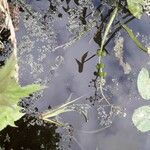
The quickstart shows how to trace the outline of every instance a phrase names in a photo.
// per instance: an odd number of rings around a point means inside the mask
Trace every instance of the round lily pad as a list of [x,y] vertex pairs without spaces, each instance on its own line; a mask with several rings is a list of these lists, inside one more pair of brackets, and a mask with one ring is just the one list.
[[143,99],[148,100],[150,100],[150,81],[149,72],[146,68],[142,68],[142,69],[139,74],[138,77],[137,81],[137,85],[139,93]]
[[140,107],[134,111],[132,118],[132,120],[134,124],[137,128],[139,130],[142,132],[145,132],[150,131],[150,106],[144,106]]

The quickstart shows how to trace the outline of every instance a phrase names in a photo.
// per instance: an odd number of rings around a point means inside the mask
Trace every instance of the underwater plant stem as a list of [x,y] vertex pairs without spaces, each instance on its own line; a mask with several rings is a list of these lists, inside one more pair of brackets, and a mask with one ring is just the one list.
[[71,136],[72,139],[77,143],[81,150],[85,150],[85,148],[83,148],[83,147],[77,140],[74,136]]
[[[115,18],[118,11],[118,5],[113,11],[109,21],[106,27],[103,38],[101,44],[100,49],[100,53],[102,53],[105,42],[108,34],[110,30],[112,24]],[[100,65],[101,62],[101,56],[99,56],[98,61]],[[101,71],[102,71],[102,70],[101,69]]]
[[[122,29],[121,23],[118,27],[116,27],[115,31],[111,34],[107,41],[105,42],[104,47],[108,44],[115,35],[116,33],[117,32]],[[127,24],[128,23],[134,19],[136,18],[132,16],[132,17],[123,23],[123,24]]]
[[118,7],[116,7],[112,13],[112,16],[111,16],[109,21],[106,27],[103,37],[100,48],[101,52],[103,50],[104,44],[106,40],[108,34],[112,24],[115,18],[118,11]]
[[51,119],[54,118],[61,114],[65,113],[66,112],[74,111],[74,109],[68,109],[69,105],[70,106],[75,102],[81,99],[83,96],[77,98],[71,101],[70,102],[72,94],[72,92],[69,97],[65,103],[50,110],[45,111],[39,115],[39,119],[52,123],[58,126],[65,126],[65,124],[56,120]]
[[[117,14],[118,10],[118,6],[116,6],[116,7],[113,11],[111,17],[110,15],[110,20],[109,20],[104,33],[100,48],[100,53],[104,52],[103,51],[105,42],[107,38],[107,36],[109,32],[113,22]],[[100,87],[99,88],[102,95],[105,101],[110,105],[109,101],[108,101],[103,92],[103,90],[102,85],[103,87],[102,83],[104,79],[104,76],[99,76],[100,80],[100,86],[99,84]],[[100,54],[98,57],[98,63],[100,64],[102,60],[102,56]],[[103,72],[103,68],[100,68],[99,72],[100,70],[101,74]]]
[[107,98],[105,96],[103,92],[103,88],[101,84],[100,85],[100,89],[102,96],[104,99],[108,104],[109,105],[111,105]]
[[88,61],[97,55],[95,54],[93,55],[84,61],[84,63]]
[[0,7],[1,11],[5,14],[6,18],[5,19],[5,23],[6,27],[10,30],[10,39],[13,46],[13,56],[16,61],[15,69],[15,73],[14,76],[17,81],[18,81],[18,78],[19,74],[18,76],[19,67],[17,61],[18,60],[17,57],[17,42],[16,38],[15,31],[12,21],[10,14],[9,6],[7,0],[1,0],[0,3]]
[[73,129],[76,130],[78,132],[84,133],[87,134],[94,134],[102,131],[110,127],[110,125],[103,127],[99,129],[90,131],[83,130]]

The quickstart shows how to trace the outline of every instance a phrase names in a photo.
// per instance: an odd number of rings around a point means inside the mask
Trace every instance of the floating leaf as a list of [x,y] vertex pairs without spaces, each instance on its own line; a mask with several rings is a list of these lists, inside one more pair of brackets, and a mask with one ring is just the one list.
[[150,100],[150,79],[149,72],[146,68],[142,68],[138,76],[137,83],[138,90],[142,98],[146,100]]
[[143,43],[140,43],[140,42],[134,34],[132,30],[127,26],[124,24],[122,26],[128,34],[133,41],[136,45],[137,47],[146,52],[148,52],[148,49],[141,44]]
[[144,1],[146,0],[127,0],[128,8],[129,10],[133,15],[134,16],[139,19],[140,19],[143,13],[143,9],[142,6],[143,6],[145,2]]
[[134,124],[137,128],[139,130],[142,132],[145,132],[150,131],[150,106],[143,106],[135,110],[133,115],[132,120]]

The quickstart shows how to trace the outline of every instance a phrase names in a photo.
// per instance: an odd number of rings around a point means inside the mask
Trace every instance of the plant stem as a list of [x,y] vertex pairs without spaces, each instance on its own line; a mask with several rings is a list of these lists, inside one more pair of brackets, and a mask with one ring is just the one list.
[[5,23],[6,27],[10,30],[10,39],[13,46],[13,56],[16,61],[15,69],[15,73],[14,76],[17,81],[18,81],[18,75],[19,77],[18,73],[19,69],[17,61],[18,60],[17,57],[17,42],[16,38],[15,31],[12,21],[10,14],[9,7],[7,0],[1,0],[0,3],[0,7],[1,11],[5,14],[6,18],[5,19]]

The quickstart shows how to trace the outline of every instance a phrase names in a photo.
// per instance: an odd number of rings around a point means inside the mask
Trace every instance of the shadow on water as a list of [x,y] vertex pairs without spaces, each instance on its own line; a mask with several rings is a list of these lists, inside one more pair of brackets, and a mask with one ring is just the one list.
[[0,132],[0,142],[1,148],[5,149],[6,150],[48,150],[57,150],[58,148],[58,144],[60,140],[61,136],[56,131],[57,127],[55,125],[51,125],[46,123],[36,123],[36,122],[35,118],[25,116],[16,122],[17,127],[16,128],[8,126],[4,130]]

